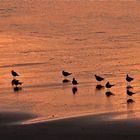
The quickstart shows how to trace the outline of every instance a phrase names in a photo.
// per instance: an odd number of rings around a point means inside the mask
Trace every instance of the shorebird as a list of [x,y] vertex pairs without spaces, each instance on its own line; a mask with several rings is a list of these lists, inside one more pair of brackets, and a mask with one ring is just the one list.
[[132,99],[128,99],[127,102],[128,104],[136,102]]
[[104,78],[99,76],[95,74],[96,75],[94,75],[97,81],[99,81],[99,82],[104,80]]
[[13,77],[19,76],[19,74],[13,70],[12,69],[11,73]]
[[131,77],[127,74],[126,77],[126,81],[129,82],[133,81],[135,79]]
[[112,92],[108,91],[105,93],[107,97],[112,96],[110,95],[114,95]]
[[106,88],[110,88],[116,85],[113,84],[110,84],[110,82],[107,82],[105,86]]
[[63,70],[62,73],[62,75],[66,77],[72,74],[73,73],[67,72]]
[[78,83],[75,78],[73,78],[72,83],[73,85],[77,85]]
[[11,81],[11,83],[14,87],[14,84],[17,88],[18,85],[22,85],[22,82],[18,81],[20,80],[14,79]]
[[132,96],[134,93],[135,95],[135,93],[129,90],[127,90],[127,95]]

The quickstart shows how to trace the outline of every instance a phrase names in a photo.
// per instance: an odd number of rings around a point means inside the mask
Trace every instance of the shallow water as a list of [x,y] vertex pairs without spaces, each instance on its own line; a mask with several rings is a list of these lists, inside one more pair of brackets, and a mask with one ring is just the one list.
[[[18,111],[36,114],[40,118],[50,119],[89,113],[94,113],[115,111],[119,112],[124,111],[132,112],[132,117],[139,117],[139,113],[134,113],[139,111],[140,107],[140,58],[139,54],[140,48],[140,25],[139,27],[140,19],[140,2],[138,1],[101,2],[93,1],[69,1],[47,0],[38,0],[34,1],[26,0],[12,0],[2,1],[0,3],[0,52],[1,56],[0,67],[1,71],[0,78],[0,111]],[[109,98],[105,96],[106,89],[98,90],[95,87],[97,83],[94,78],[95,73],[104,76],[106,80],[103,84],[108,81],[117,85],[110,90],[116,95]],[[74,76],[79,82],[77,94],[72,94],[72,83],[62,84],[63,77],[60,72],[64,69],[73,73],[73,75],[69,77],[70,81]],[[136,102],[128,105],[126,101],[129,98],[126,94],[126,87],[125,76],[127,72],[136,79],[132,82],[133,90],[136,94],[131,98]],[[9,72],[13,69],[16,70],[20,75],[19,79],[24,82],[21,91],[17,92],[13,91],[11,84],[12,77]],[[130,115],[126,115],[126,119]]]

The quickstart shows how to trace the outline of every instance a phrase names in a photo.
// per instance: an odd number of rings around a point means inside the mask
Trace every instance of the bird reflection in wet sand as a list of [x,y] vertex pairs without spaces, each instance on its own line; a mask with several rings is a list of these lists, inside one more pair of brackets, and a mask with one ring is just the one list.
[[100,84],[99,84],[97,85],[96,86],[96,90],[99,90],[104,89],[104,86]]
[[115,94],[109,91],[108,90],[105,94],[107,97],[114,96]]
[[15,87],[13,88],[14,92],[18,92],[18,91],[22,90],[22,87]]
[[127,104],[131,104],[135,102],[133,99],[128,99],[127,102]]
[[132,96],[134,93],[135,95],[135,93],[127,89],[127,95]]
[[22,82],[18,81],[20,80],[14,79],[11,81],[12,86],[14,86],[13,89],[15,92],[22,90],[22,87],[19,87],[19,85],[22,85]]
[[73,95],[75,95],[77,93],[78,89],[78,88],[74,86],[72,89]]
[[66,79],[65,79],[61,82],[65,83],[72,82],[70,80]]
[[126,88],[129,89],[133,89],[133,86],[129,85],[128,84]]

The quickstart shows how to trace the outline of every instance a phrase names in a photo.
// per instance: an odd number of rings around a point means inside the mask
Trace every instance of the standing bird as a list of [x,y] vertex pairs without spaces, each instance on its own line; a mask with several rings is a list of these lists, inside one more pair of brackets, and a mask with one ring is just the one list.
[[73,85],[77,85],[78,83],[75,78],[73,78],[72,83]]
[[11,83],[14,87],[14,84],[17,88],[18,85],[22,85],[22,82],[18,81],[20,80],[14,79],[13,79]]
[[97,81],[99,81],[99,82],[104,80],[104,78],[99,76],[95,74],[96,75],[94,75]]
[[129,90],[127,90],[127,95],[132,96],[134,93],[135,95],[135,93]]
[[62,73],[62,75],[66,77],[72,74],[73,73],[67,72],[63,70]]
[[110,82],[107,82],[105,86],[106,88],[110,88],[116,85],[113,84],[110,84]]
[[12,69],[11,73],[13,77],[19,76],[19,74],[13,70]]
[[133,81],[135,79],[131,77],[127,74],[126,77],[126,81],[129,82]]

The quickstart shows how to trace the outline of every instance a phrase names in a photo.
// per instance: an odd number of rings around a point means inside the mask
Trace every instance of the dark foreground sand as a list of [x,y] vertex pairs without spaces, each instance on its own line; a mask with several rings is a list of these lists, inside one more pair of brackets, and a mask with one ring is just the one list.
[[[104,139],[107,140],[116,140],[120,139],[125,140],[129,140],[140,139],[140,120],[132,118],[132,119],[113,120],[112,118],[118,115],[120,113],[112,113],[96,115],[92,115],[80,117],[63,119],[56,120],[40,123],[21,125],[17,124],[13,125],[4,125],[4,123],[16,122],[13,116],[15,116],[16,119],[21,120],[29,119],[30,118],[34,116],[32,116],[27,114],[25,115],[16,113],[13,115],[14,114],[6,113],[7,117],[5,120],[0,117],[1,121],[0,121],[2,125],[0,127],[0,139],[3,140],[17,139],[22,140],[59,140],[57,139],[64,140],[89,140],[87,139],[100,140]],[[4,117],[4,112],[3,115]]]

